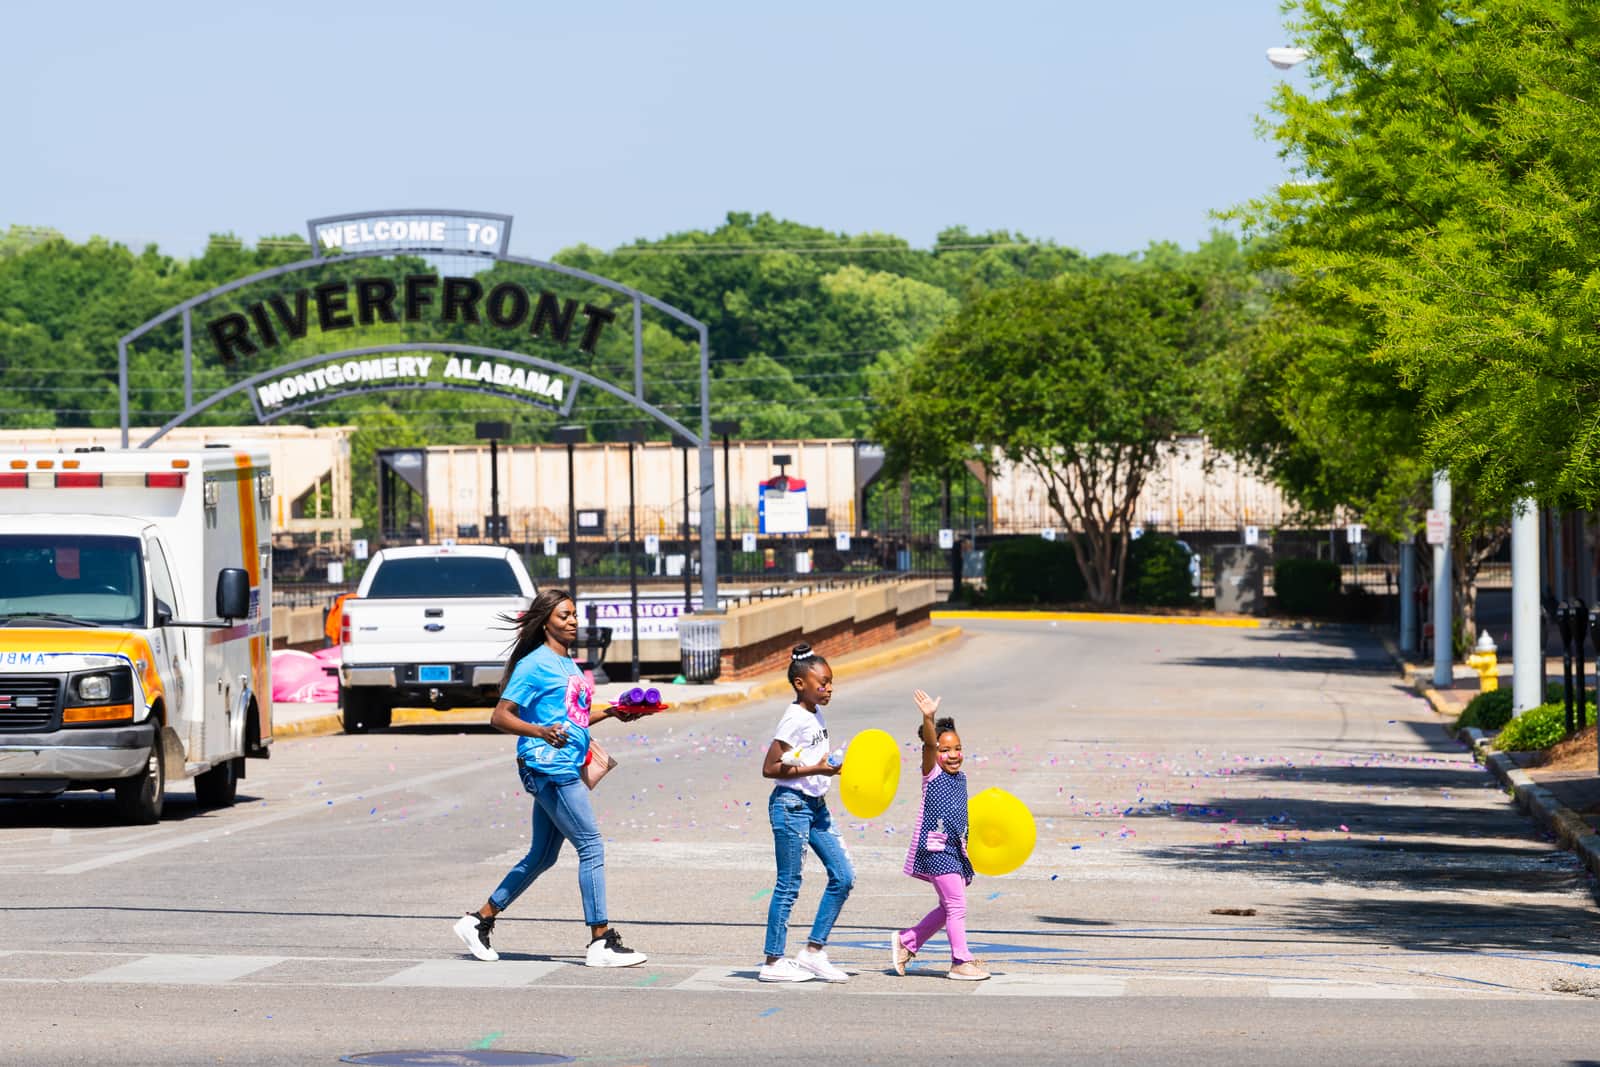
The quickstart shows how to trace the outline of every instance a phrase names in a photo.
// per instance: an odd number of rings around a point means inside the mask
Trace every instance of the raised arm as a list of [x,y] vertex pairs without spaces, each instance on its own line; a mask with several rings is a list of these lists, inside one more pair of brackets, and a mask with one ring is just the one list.
[[914,692],[914,699],[923,719],[920,729],[920,735],[923,741],[922,758],[922,775],[925,779],[935,766],[937,750],[937,740],[935,724],[935,716],[943,698],[931,698],[923,691],[919,689]]

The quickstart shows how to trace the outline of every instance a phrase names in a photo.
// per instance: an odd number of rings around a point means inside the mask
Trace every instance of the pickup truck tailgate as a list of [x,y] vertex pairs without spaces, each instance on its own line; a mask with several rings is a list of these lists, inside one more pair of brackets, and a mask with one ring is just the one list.
[[[505,597],[486,598],[408,599],[350,599],[344,603],[350,622],[349,636],[344,648],[343,659],[346,664],[366,663],[491,661],[505,657],[515,638],[514,626],[503,618],[510,606]],[[524,610],[528,601],[519,601],[515,610]]]

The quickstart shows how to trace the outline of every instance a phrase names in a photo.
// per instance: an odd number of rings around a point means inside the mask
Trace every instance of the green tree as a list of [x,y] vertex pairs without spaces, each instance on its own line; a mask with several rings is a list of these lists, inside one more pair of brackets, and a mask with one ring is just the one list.
[[1208,287],[1193,275],[1155,270],[1114,278],[1075,273],[1048,281],[1028,281],[976,298],[914,355],[879,378],[877,434],[892,450],[930,468],[996,452],[1035,471],[1046,485],[1049,505],[1071,534],[1071,543],[1093,602],[1110,606],[1120,602],[1133,509],[1163,443],[1197,425],[1196,370],[1211,354],[1195,340],[1205,335]]

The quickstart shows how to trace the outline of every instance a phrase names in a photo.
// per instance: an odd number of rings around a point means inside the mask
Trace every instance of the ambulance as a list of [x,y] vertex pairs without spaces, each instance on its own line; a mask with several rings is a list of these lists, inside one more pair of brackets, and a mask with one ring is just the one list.
[[125,821],[144,824],[160,821],[169,782],[190,776],[201,806],[231,806],[248,757],[266,758],[272,739],[270,685],[271,556],[269,506],[273,491],[269,460],[262,449],[213,447],[187,451],[81,449],[69,452],[0,452],[0,797],[50,797],[69,790],[111,791]]

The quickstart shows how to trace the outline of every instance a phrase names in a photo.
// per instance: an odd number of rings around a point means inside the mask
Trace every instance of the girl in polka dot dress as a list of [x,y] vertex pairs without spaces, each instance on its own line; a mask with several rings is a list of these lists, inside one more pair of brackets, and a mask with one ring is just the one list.
[[918,689],[913,696],[922,717],[920,735],[923,743],[921,809],[903,873],[933,884],[939,904],[911,929],[892,932],[890,940],[893,966],[897,974],[904,975],[906,965],[937,931],[944,927],[953,957],[948,976],[952,980],[980,981],[990,978],[989,972],[970,953],[965,937],[965,887],[971,883],[974,872],[967,855],[967,780],[961,769],[963,760],[962,743],[952,718],[934,719],[941,701]]

